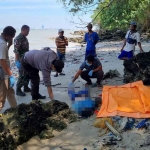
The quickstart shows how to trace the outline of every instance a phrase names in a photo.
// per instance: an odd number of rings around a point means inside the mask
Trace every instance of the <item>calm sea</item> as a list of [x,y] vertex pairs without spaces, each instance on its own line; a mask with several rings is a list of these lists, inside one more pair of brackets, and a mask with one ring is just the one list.
[[[59,36],[58,35],[58,30],[54,30],[48,29],[46,30],[42,29],[38,29],[32,30],[31,28],[29,35],[27,36],[29,43],[30,50],[36,49],[40,49],[44,47],[50,47],[54,50],[56,50],[56,48],[55,41],[50,38],[55,37]],[[63,34],[67,37],[75,37],[75,35],[73,35],[69,34],[75,32],[72,30],[65,30],[65,34]],[[77,44],[73,43],[69,43],[69,45],[67,49],[71,50],[72,49],[76,49],[78,47]],[[14,48],[15,47],[11,46],[10,51],[10,56],[14,56],[13,50]],[[16,37],[20,32],[20,30],[17,30]],[[0,34],[2,31],[3,30],[0,30]]]

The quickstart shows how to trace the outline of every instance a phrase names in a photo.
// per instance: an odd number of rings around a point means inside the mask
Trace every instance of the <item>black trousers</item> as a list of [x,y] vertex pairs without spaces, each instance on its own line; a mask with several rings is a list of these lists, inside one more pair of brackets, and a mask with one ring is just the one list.
[[87,83],[91,84],[92,82],[90,78],[97,78],[97,84],[100,84],[103,77],[103,73],[104,74],[102,70],[95,72],[94,71],[92,76],[90,76],[88,75],[89,71],[87,70],[83,71],[82,71],[81,75],[80,75],[83,80],[87,81]]
[[39,95],[39,85],[40,79],[39,74],[39,70],[33,67],[25,61],[24,57],[22,57],[21,60],[21,64],[25,73],[26,77],[30,80],[31,80],[31,92],[32,100],[37,100]]

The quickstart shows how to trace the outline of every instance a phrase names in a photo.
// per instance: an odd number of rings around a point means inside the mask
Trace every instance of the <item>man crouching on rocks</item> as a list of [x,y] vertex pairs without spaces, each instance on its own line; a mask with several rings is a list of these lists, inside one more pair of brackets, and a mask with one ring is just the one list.
[[50,80],[51,70],[56,71],[59,73],[61,73],[63,68],[64,68],[64,63],[60,60],[57,59],[57,56],[55,52],[50,49],[45,49],[41,50],[32,50],[28,52],[25,53],[24,57],[21,58],[21,63],[24,70],[27,76],[31,81],[31,92],[32,100],[36,100],[40,99],[41,95],[39,93],[39,85],[40,81],[39,72],[40,70],[42,72],[43,78],[44,83],[47,88],[48,92],[49,95],[51,100],[54,100],[54,97],[51,85],[51,78]]

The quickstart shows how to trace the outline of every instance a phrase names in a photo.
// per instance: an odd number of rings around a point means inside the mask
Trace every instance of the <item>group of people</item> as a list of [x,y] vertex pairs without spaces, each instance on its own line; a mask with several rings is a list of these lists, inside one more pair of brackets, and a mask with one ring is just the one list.
[[[64,30],[59,28],[58,35],[55,41],[57,48],[57,53],[56,53],[48,47],[41,50],[29,50],[29,43],[27,37],[30,31],[30,27],[26,25],[22,25],[21,32],[14,40],[14,44],[15,62],[17,67],[19,71],[19,75],[18,80],[16,86],[16,95],[25,96],[27,92],[31,92],[32,100],[44,99],[47,98],[39,93],[39,84],[40,82],[39,71],[43,72],[42,73],[44,83],[47,88],[48,93],[51,100],[54,100],[53,90],[51,84],[51,71],[55,71],[57,73],[53,76],[58,78],[58,75],[66,75],[62,71],[64,67],[66,48],[68,45],[68,39],[64,35]],[[15,79],[12,75],[8,53],[9,49],[13,42],[12,42],[15,35],[16,31],[12,26],[7,26],[3,31],[0,37],[0,110],[2,109],[5,103],[6,97],[11,107],[16,107],[17,105],[15,97],[15,93],[13,87],[15,83]],[[72,84],[79,76],[86,81],[88,86],[93,85],[91,79],[92,77],[97,79],[95,86],[101,87],[101,82],[103,75],[102,65],[96,54],[96,49],[95,45],[99,42],[99,37],[97,33],[92,30],[92,23],[87,25],[88,32],[84,35],[84,40],[87,44],[86,48],[85,59],[83,63],[82,63],[70,84]],[[132,58],[136,43],[138,44],[142,53],[143,51],[140,41],[140,34],[136,30],[136,22],[131,22],[130,29],[127,33],[125,37],[125,41],[123,46],[121,50],[121,53],[118,58],[124,60]],[[31,90],[28,86],[30,80],[31,86]],[[22,87],[24,87],[24,91],[21,90]]]

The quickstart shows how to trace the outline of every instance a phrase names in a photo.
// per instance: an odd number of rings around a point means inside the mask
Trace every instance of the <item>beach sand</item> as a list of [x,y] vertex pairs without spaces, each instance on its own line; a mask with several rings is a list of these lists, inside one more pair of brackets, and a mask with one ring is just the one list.
[[[54,132],[55,137],[51,139],[42,140],[37,137],[34,137],[27,142],[19,146],[18,145],[18,150],[83,150],[85,147],[88,150],[100,150],[107,149],[111,148],[111,150],[138,150],[138,145],[143,138],[140,133],[135,133],[132,131],[123,133],[123,140],[116,146],[103,147],[99,142],[104,138],[99,136],[99,129],[92,126],[96,118],[95,114],[87,119],[84,119],[78,122],[73,123],[69,124],[67,128],[61,132]],[[111,70],[117,69],[120,73],[120,77],[115,78],[111,79],[107,79],[103,81],[103,85],[119,85],[123,84],[122,80],[123,74],[123,61],[118,60],[117,56],[118,58],[123,41],[119,41],[115,42],[101,42],[97,44],[97,54],[102,64],[104,72]],[[63,86],[67,87],[71,80],[74,75],[78,69],[81,63],[84,59],[85,47],[83,47],[73,51],[68,49],[66,56],[66,62],[64,70],[66,74],[65,76],[58,76],[56,79],[53,72],[51,75],[52,83],[53,84],[61,83]],[[69,106],[71,103],[67,94],[67,88],[58,88],[53,88],[54,95],[56,100],[66,102]],[[23,97],[16,96],[18,104],[31,102],[31,97],[29,93],[27,96]],[[42,100],[43,102],[47,102],[50,100],[48,96],[47,90],[45,86],[41,84],[40,87],[40,93],[47,96],[46,100]],[[98,96],[102,91],[97,88],[91,88],[90,91],[92,97]],[[86,82],[79,78],[75,81],[75,85],[81,87]],[[149,51],[150,43],[142,43],[144,51]],[[10,106],[7,101],[3,111]],[[139,51],[138,46],[136,49],[136,53],[140,52]],[[94,82],[97,80],[93,79],[92,81]],[[149,145],[148,149],[150,149]],[[144,148],[141,149],[144,150]],[[75,89],[78,90],[80,89]]]

